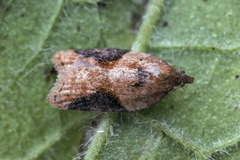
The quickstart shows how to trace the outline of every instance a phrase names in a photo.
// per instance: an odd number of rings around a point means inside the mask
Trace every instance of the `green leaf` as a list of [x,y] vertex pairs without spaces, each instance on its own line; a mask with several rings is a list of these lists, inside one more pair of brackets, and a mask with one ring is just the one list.
[[0,110],[0,159],[6,160],[19,159],[27,160],[36,159],[79,159],[83,151],[79,150],[79,145],[84,145],[85,130],[81,128],[91,128],[90,123],[97,112],[65,111],[54,108],[46,103],[46,98],[56,79],[56,75],[52,71],[52,64],[50,60],[54,53],[60,50],[94,48],[114,48],[131,49],[150,53],[163,59],[176,68],[184,69],[187,74],[195,77],[195,82],[171,92],[160,102],[144,110],[126,113],[107,113],[102,120],[94,136],[87,140],[86,146],[91,141],[84,159],[207,159],[238,159],[240,153],[238,148],[240,120],[238,106],[240,98],[239,86],[240,82],[238,65],[239,57],[239,44],[238,40],[240,27],[238,23],[239,4],[238,0],[226,1],[220,0],[216,1],[204,0],[199,1],[183,0],[179,1],[171,0],[152,0],[147,4],[142,0],[101,1],[91,0],[68,0],[36,1],[26,0],[22,1],[2,0],[0,4]]

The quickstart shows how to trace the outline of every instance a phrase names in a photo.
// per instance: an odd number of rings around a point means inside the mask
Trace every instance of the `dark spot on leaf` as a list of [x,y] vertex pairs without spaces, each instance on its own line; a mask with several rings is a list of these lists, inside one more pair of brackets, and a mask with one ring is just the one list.
[[81,31],[81,27],[79,26],[77,26],[77,32],[80,32]]
[[212,50],[215,50],[215,47],[212,47]]
[[239,77],[239,75],[236,75],[235,78],[238,79]]
[[23,13],[19,16],[24,17],[25,17],[25,14]]
[[166,21],[164,22],[163,23],[163,27],[167,27],[168,26],[168,22]]
[[140,25],[140,22],[142,15],[141,15],[137,13],[132,13],[131,18],[131,28],[134,30],[138,30]]
[[8,35],[4,35],[3,37],[4,39],[8,39]]
[[6,47],[5,46],[1,46],[0,44],[0,51],[3,50],[5,50]]
[[45,81],[46,79],[47,83],[50,79],[51,75],[57,75],[57,72],[54,67],[50,67],[52,68],[48,68],[44,70]]
[[98,11],[101,12],[103,8],[105,8],[107,4],[105,3],[107,2],[102,1],[98,1],[97,3],[98,7]]
[[238,109],[238,107],[235,107],[234,111],[236,112]]
[[106,7],[107,3],[106,5],[106,2],[102,1],[98,1],[98,3],[97,1],[98,7]]

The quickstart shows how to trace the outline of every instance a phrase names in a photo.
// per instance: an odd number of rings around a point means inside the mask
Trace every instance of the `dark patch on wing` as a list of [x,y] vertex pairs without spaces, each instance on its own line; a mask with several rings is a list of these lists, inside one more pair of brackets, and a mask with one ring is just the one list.
[[136,83],[132,86],[139,87],[141,86],[140,83]]
[[54,101],[56,102],[57,95],[54,96]]
[[73,103],[72,103],[68,106],[68,110],[75,110],[92,111],[96,111],[109,112],[124,111],[128,111],[126,108],[121,105],[118,98],[117,97],[106,93],[96,92],[97,93],[90,94],[85,97],[80,97],[75,99]]
[[115,49],[86,49],[84,50],[75,50],[75,53],[79,54],[83,56],[83,58],[92,58],[100,63],[110,61],[116,61],[120,59],[125,53],[129,52],[129,50]]
[[142,68],[136,68],[138,69],[137,74],[138,74],[139,82],[140,85],[146,82],[147,80],[151,75],[150,73],[146,71]]

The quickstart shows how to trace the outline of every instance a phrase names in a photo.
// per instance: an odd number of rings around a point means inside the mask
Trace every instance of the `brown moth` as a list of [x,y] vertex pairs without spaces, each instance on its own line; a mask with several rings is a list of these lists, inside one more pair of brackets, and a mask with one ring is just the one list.
[[178,72],[169,65],[163,60],[149,54],[121,49],[86,49],[84,50],[70,50],[57,52],[53,57],[52,60],[58,73],[58,78],[48,97],[48,102],[56,108],[71,110],[96,111],[108,112],[129,111],[139,110],[148,107],[164,98],[169,91],[185,85],[185,83],[193,83],[194,78],[186,75],[184,71]]

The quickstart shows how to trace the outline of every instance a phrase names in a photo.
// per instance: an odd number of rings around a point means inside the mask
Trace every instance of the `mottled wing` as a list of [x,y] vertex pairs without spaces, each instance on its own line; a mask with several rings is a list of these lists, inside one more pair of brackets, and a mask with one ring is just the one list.
[[55,65],[54,66],[58,72],[60,72],[66,68],[70,67],[74,62],[78,62],[81,61],[82,58],[77,54],[73,51],[75,50],[65,50],[67,51],[62,51],[58,52],[53,56],[52,61]]
[[166,96],[168,92],[179,86],[184,86],[185,83],[193,83],[194,78],[186,75],[183,71],[179,73],[164,61],[149,54],[119,49],[88,49],[86,50],[74,50],[62,51],[55,54],[52,60],[53,61],[58,72],[58,78],[48,97],[48,102],[55,107],[62,109],[93,111],[113,112],[122,111],[132,111],[146,108],[159,101]]
[[100,67],[95,65],[110,60],[112,61],[117,60],[122,57],[124,53],[128,52],[127,50],[113,49],[107,49],[101,50],[91,49],[89,50],[76,50],[74,53],[72,50],[66,51],[62,51],[55,54],[52,60],[55,64],[55,66],[59,72],[57,81],[55,85],[52,89],[48,97],[48,102],[52,105],[58,108],[65,109],[73,110],[96,111],[108,112],[115,111],[127,111],[126,108],[121,105],[117,96],[113,94],[108,93],[109,86],[105,83],[108,81],[102,77],[108,77],[106,69]]

